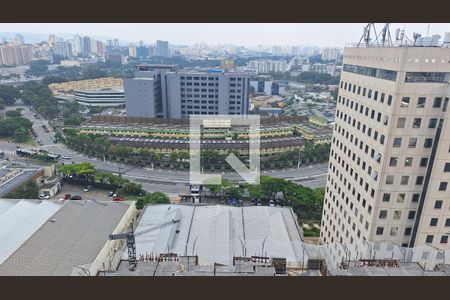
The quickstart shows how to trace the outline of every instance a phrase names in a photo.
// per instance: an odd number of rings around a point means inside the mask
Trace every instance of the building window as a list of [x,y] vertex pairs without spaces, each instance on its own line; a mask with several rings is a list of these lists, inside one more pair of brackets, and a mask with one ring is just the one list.
[[427,235],[426,237],[426,241],[424,242],[428,243],[432,243],[433,241],[433,237],[435,236],[431,235]]
[[402,138],[394,138],[393,145],[393,147],[401,147],[401,144]]
[[420,196],[421,195],[416,193],[412,195],[412,197],[411,201],[414,202],[418,202],[420,197]]
[[417,144],[417,138],[413,137],[412,137],[409,139],[408,148],[415,148]]
[[433,139],[431,138],[426,138],[424,143],[424,147],[426,148],[430,148],[432,147]]
[[407,236],[411,235],[412,229],[411,227],[406,227],[404,233],[405,236]]
[[394,176],[392,175],[388,175],[386,178],[386,184],[392,185],[394,181]]
[[431,218],[430,222],[430,226],[437,226],[438,220],[438,218]]
[[397,197],[397,202],[399,203],[403,203],[405,199],[405,194],[403,193],[399,193]]
[[397,166],[398,158],[399,157],[391,157],[390,160],[389,166],[393,167]]
[[381,210],[379,214],[379,218],[382,219],[386,219],[387,217],[387,210]]
[[383,227],[377,227],[376,231],[376,235],[383,235],[384,229]]
[[436,128],[437,123],[437,119],[435,118],[431,118],[429,121],[428,129],[429,128]]
[[404,165],[405,167],[409,167],[412,166],[413,161],[413,157],[406,157]]
[[420,128],[421,124],[421,118],[414,118],[413,125],[412,127],[415,128]]
[[445,244],[449,243],[448,242],[448,236],[446,235],[445,235],[441,236],[441,238],[440,243]]
[[413,211],[409,211],[408,215],[408,219],[414,219],[415,217],[415,213],[417,212]]
[[446,191],[448,183],[446,182],[441,182],[439,186],[439,191]]
[[445,163],[444,170],[444,172],[450,172],[450,163]]
[[423,108],[425,107],[426,99],[425,97],[419,97],[418,100],[417,104],[417,108]]
[[440,108],[442,103],[442,97],[436,97],[434,100],[433,104],[433,108]]
[[402,107],[407,107],[409,106],[410,98],[411,97],[402,97],[401,106]]
[[421,157],[420,163],[420,167],[426,167],[428,162],[428,158],[427,157],[423,157],[422,159]]
[[389,105],[389,107],[392,103],[392,95],[390,95],[388,96],[387,105]]
[[397,124],[397,128],[404,128],[405,126],[405,124],[406,118],[398,118]]
[[391,194],[389,193],[384,193],[383,196],[382,201],[385,202],[389,202],[390,200],[390,198]]
[[424,176],[417,176],[416,179],[416,183],[414,184],[418,185],[422,185],[424,180]]
[[441,200],[436,200],[434,206],[435,209],[441,209],[442,207],[443,201]]
[[394,212],[393,219],[396,220],[402,219],[401,218],[401,211],[397,211],[399,210],[395,211]]
[[448,227],[450,227],[450,218],[447,218],[445,222],[445,226]]
[[409,180],[409,176],[402,176],[401,179],[400,184],[403,185],[407,185]]

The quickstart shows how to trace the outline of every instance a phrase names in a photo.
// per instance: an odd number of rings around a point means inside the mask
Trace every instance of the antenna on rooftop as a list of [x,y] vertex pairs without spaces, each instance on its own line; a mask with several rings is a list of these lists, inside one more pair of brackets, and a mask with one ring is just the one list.
[[360,47],[362,41],[364,41],[365,45],[365,47],[370,47],[371,45],[372,38],[371,37],[371,31],[373,30],[375,38],[376,44],[378,46],[379,46],[378,37],[374,23],[369,23],[364,27],[363,34],[360,39],[360,40],[357,45],[357,47]]

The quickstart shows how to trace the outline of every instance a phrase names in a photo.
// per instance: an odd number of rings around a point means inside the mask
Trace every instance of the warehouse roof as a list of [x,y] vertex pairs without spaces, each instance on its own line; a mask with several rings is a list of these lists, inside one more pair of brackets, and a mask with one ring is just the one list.
[[119,202],[108,202],[86,201],[68,201],[46,222],[7,259],[0,266],[0,275],[60,275],[67,276],[71,275],[74,267],[91,264],[104,246],[108,239],[108,235],[114,231],[130,204]]
[[[302,261],[302,242],[298,226],[291,208],[285,207],[234,207],[218,205],[212,206],[161,205],[148,205],[143,213],[136,229],[136,233],[146,229],[163,223],[173,218],[176,212],[180,222],[172,224],[163,228],[136,236],[136,253],[138,257],[149,255],[158,255],[162,253],[175,253],[180,256],[187,255],[198,255],[200,265],[212,265],[216,263],[227,265],[232,265],[233,257],[244,256],[261,255],[286,258],[288,263],[297,263]],[[123,260],[128,258],[126,251],[123,255]]]
[[61,203],[50,201],[22,200],[0,200],[0,265],[11,255],[31,236],[57,211],[61,208]]

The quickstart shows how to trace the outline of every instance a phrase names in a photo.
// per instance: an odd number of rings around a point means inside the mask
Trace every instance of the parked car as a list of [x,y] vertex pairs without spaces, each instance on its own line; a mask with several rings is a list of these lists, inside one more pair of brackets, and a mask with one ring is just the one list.
[[76,196],[73,196],[69,199],[72,200],[82,200],[82,197],[78,195],[74,195]]
[[261,206],[262,204],[260,199],[257,199],[257,206]]
[[93,189],[93,186],[91,185],[86,186],[83,190],[84,192],[88,192]]
[[41,194],[43,195],[39,195],[39,199],[43,200],[47,200],[51,197],[48,195],[47,195]]
[[61,158],[68,160],[70,160],[70,158],[71,157],[67,156],[63,155],[65,156],[61,156]]
[[115,191],[109,191],[108,194],[108,196],[112,197],[113,196],[117,196],[115,193]]
[[270,208],[271,207],[275,207],[275,204],[273,200],[270,200],[269,203]]
[[114,201],[125,201],[125,199],[118,196],[115,196],[111,199]]

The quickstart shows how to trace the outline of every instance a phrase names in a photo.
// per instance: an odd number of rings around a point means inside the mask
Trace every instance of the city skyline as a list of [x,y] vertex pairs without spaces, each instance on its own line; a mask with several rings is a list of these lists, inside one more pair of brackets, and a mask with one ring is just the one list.
[[[158,39],[169,41],[173,45],[193,45],[197,43],[205,43],[209,45],[226,44],[232,44],[241,46],[252,47],[260,45],[265,46],[280,45],[288,46],[299,45],[323,47],[343,47],[347,44],[356,42],[360,39],[365,23],[334,23],[321,24],[317,23],[299,24],[262,23],[256,24],[229,23],[225,24],[219,23],[190,23],[186,24],[180,23],[130,24],[126,23],[118,24],[97,23],[93,24],[83,23],[79,24],[69,23],[41,23],[37,24],[25,23],[5,23],[0,25],[0,33],[54,34],[65,37],[76,34],[90,36],[105,41],[109,38],[116,38],[126,43],[136,43],[141,40],[148,44],[153,43]],[[443,36],[445,32],[450,32],[450,23],[434,23],[430,24],[422,23],[392,23],[390,27],[393,38],[397,28],[404,29],[407,36],[411,38],[414,31],[423,35],[430,34],[439,34]],[[376,28],[381,30],[382,24],[378,23]]]

